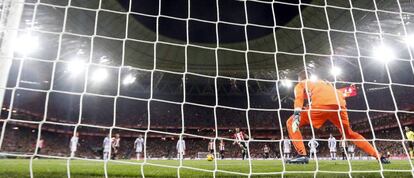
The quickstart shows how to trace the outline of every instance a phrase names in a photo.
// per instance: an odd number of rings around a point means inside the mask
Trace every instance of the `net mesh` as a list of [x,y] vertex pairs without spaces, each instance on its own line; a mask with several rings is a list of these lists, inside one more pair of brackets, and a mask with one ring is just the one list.
[[[193,0],[171,1],[116,1],[98,0],[92,1],[70,0],[65,1],[3,0],[1,4],[1,94],[2,98],[0,152],[4,157],[24,157],[30,159],[29,175],[34,178],[34,166],[37,158],[52,158],[66,160],[66,176],[70,177],[77,161],[103,161],[103,175],[110,178],[110,164],[140,166],[140,176],[146,176],[145,166],[172,168],[178,177],[184,176],[183,172],[190,171],[194,174],[206,172],[213,176],[228,175],[237,176],[307,174],[314,176],[325,173],[351,176],[355,173],[377,173],[383,177],[388,172],[406,172],[414,175],[413,163],[410,159],[404,127],[412,125],[412,100],[410,95],[414,84],[412,59],[414,2],[407,0],[383,1],[258,1],[197,1]],[[339,133],[337,128],[329,123],[319,131],[312,125],[301,128],[306,142],[314,138],[320,143],[313,167],[303,170],[290,169],[285,162],[283,140],[287,137],[286,122],[293,110],[293,86],[298,69],[306,71],[309,78],[316,77],[329,81],[338,89],[351,85],[356,86],[358,95],[347,99],[350,122],[354,131],[362,133],[383,156],[391,152],[391,158],[403,160],[401,168],[389,168],[380,163],[373,169],[361,169],[351,160],[346,147],[339,146],[345,141],[353,141]],[[328,159],[326,148],[330,132],[338,139],[338,153],[342,151],[347,159],[345,169],[326,169],[320,160]],[[247,161],[238,163],[243,170],[229,168],[227,163],[219,160],[220,142],[224,143],[226,159],[240,158],[240,143],[246,143]],[[121,135],[120,148],[107,150],[112,157],[106,161],[100,158],[103,147],[102,142],[107,135],[112,138],[117,134]],[[190,161],[206,150],[210,140],[214,143],[214,164],[195,165]],[[127,160],[135,157],[134,141],[140,134],[144,140],[141,162]],[[260,170],[264,144],[269,146],[271,160],[264,166],[276,168],[265,171]],[[186,140],[185,158],[177,160],[177,140]],[[239,128],[249,137],[244,141],[237,141],[233,135],[235,128]],[[78,131],[80,135],[76,153],[70,149],[70,140]],[[375,159],[358,150],[357,159]],[[155,159],[175,159],[173,163],[156,162]]]

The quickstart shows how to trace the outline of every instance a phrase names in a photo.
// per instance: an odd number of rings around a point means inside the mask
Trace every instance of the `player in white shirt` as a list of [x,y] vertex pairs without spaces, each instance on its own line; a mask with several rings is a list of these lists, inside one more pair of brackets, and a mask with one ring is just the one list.
[[309,141],[308,145],[310,149],[310,158],[312,158],[312,153],[315,158],[316,160],[316,156],[317,148],[319,145],[319,143],[313,138]]
[[348,148],[348,143],[344,140],[341,138],[341,145],[342,149],[341,147],[342,153],[342,160],[347,160],[347,156],[346,153],[348,149],[347,146]]
[[140,136],[135,140],[134,145],[135,150],[136,148],[135,152],[136,150],[136,159],[139,160],[140,160],[140,157],[142,156],[140,156],[142,152],[144,143],[144,138],[143,140],[142,135],[138,135]]
[[331,135],[333,134],[330,134],[330,136],[328,140],[328,146],[330,151],[330,155],[332,160],[336,160],[337,145],[336,138]]
[[110,156],[109,155],[109,154],[111,150],[111,147],[112,143],[111,145],[112,139],[111,141],[110,135],[109,135],[105,137],[103,141],[103,158],[104,160],[108,160]]
[[290,158],[291,148],[291,142],[287,136],[286,135],[284,140],[283,138],[283,152],[284,158]]
[[74,157],[75,155],[75,151],[76,153],[77,149],[79,142],[78,144],[79,138],[79,134],[77,131],[74,136],[73,135],[70,141],[70,145],[69,145],[71,153],[71,157]]
[[176,150],[177,148],[177,159],[183,159],[183,158],[185,154],[186,147],[185,142],[183,139],[183,137],[177,141]]
[[348,147],[348,152],[351,160],[353,160],[355,156],[355,145],[351,144],[349,144]]

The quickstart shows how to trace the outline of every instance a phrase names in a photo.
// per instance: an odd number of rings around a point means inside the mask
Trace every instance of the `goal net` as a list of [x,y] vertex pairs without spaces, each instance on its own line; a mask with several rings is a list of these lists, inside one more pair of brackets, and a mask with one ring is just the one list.
[[[0,172],[15,177],[41,177],[48,176],[77,177],[82,175],[104,177],[210,177],[293,176],[384,177],[395,175],[402,177],[414,177],[413,154],[413,140],[407,138],[414,126],[414,80],[413,61],[414,35],[414,2],[410,0],[351,0],[347,1],[327,0],[82,0],[1,0],[0,5]],[[291,164],[299,154],[305,154],[309,161],[306,165]],[[300,118],[298,129],[294,128],[295,114]],[[206,161],[211,149],[215,156],[213,161]],[[379,161],[380,156],[390,160],[391,164]],[[306,80],[297,79],[301,72]]]

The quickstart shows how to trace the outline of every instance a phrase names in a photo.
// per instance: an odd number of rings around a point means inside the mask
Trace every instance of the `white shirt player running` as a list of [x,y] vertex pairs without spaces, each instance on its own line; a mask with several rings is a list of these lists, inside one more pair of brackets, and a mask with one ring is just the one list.
[[70,151],[72,152],[76,152],[77,151],[77,147],[79,138],[77,136],[73,136],[70,141]]
[[103,152],[108,153],[110,152],[111,148],[111,138],[109,138],[108,136],[104,138],[103,145],[103,149],[104,147]]
[[328,140],[328,145],[330,152],[337,152],[337,148],[336,143],[337,145],[336,138],[334,137],[330,137]]
[[144,139],[142,138],[137,138],[134,143],[136,150],[137,153],[141,153],[143,149]]

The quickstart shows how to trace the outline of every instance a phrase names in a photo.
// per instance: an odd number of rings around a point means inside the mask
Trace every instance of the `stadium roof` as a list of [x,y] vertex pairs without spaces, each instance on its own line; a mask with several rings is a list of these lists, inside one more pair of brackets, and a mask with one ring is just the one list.
[[[319,0],[309,1],[302,1],[300,7],[302,15],[300,17],[297,2],[291,1],[275,1],[272,8],[268,1],[248,1],[244,9],[244,1],[219,1],[218,9],[214,0],[198,1],[190,1],[190,9],[186,0],[174,1],[162,1],[160,7],[158,1],[144,0],[132,1],[131,8],[132,13],[127,17],[122,14],[128,11],[129,1],[103,1],[97,17],[98,21],[96,30],[98,37],[94,39],[92,61],[98,64],[103,56],[109,59],[108,65],[120,66],[122,62],[122,39],[128,38],[125,44],[125,54],[124,65],[146,69],[154,69],[154,52],[157,57],[155,65],[157,69],[179,72],[185,72],[185,56],[187,52],[188,71],[215,76],[216,70],[216,57],[218,62],[218,75],[225,76],[247,78],[245,51],[249,51],[247,58],[250,76],[256,78],[277,79],[275,61],[281,78],[293,78],[295,71],[303,69],[303,56],[306,47],[306,64],[308,69],[315,70],[331,66],[329,58],[331,41],[334,55],[342,55],[333,58],[344,65],[355,66],[346,70],[351,72],[359,69],[353,60],[345,57],[373,56],[372,51],[374,47],[380,44],[379,30],[373,1],[352,1],[354,9],[350,10],[349,1],[327,1],[327,8],[324,8],[324,1]],[[403,37],[404,33],[398,6],[397,1],[377,1],[379,23],[384,33],[384,41],[394,47],[398,58],[410,59]],[[73,0],[70,6],[88,9],[69,8],[65,31],[75,34],[84,35],[93,35],[96,15],[95,11],[99,6],[99,0],[87,1]],[[38,6],[35,27],[41,30],[61,32],[62,28],[64,9],[47,6]],[[65,34],[63,38],[63,48],[60,56],[61,60],[68,60],[79,53],[80,48],[88,55],[91,43],[87,38]],[[408,32],[412,32],[414,28],[412,24],[414,8],[408,1],[400,1],[402,10],[407,13],[402,16]],[[351,13],[354,17],[356,30],[356,38],[359,44],[360,55],[357,50]],[[24,13],[26,21],[31,18],[30,5]],[[56,5],[67,5],[67,1],[58,1]],[[185,49],[187,35],[190,46]],[[186,27],[188,8],[190,18]],[[154,51],[153,44],[157,39],[158,43]],[[214,52],[218,43],[217,58]],[[221,21],[216,23],[218,13]],[[277,27],[273,29],[275,20]],[[247,50],[246,35],[249,49]],[[31,23],[21,25],[26,27]],[[215,43],[218,35],[219,42]],[[304,28],[300,27],[303,21]],[[274,20],[272,12],[276,15]],[[245,10],[248,14],[246,19]],[[216,35],[216,24],[218,32]],[[162,14],[157,18],[158,13]]]
[[[207,22],[212,19],[189,20],[189,46],[185,49],[186,41],[182,38],[187,36],[186,18],[171,12],[179,12],[173,4],[166,6],[173,8],[161,12],[166,14],[154,17],[154,12],[142,11],[152,9],[144,5],[155,5],[153,0],[133,0],[133,13],[128,18],[123,14],[127,11],[124,4],[131,1],[103,1],[100,11],[96,12],[99,0],[86,1],[72,0],[71,5],[67,10],[67,19],[63,30],[64,14],[67,1],[53,1],[53,7],[45,1],[37,7],[35,21],[31,23],[34,5],[26,4],[20,29],[25,29],[34,24],[34,33],[40,37],[41,49],[29,56],[43,61],[25,60],[19,87],[49,90],[53,63],[44,64],[46,59],[52,61],[56,59],[67,61],[77,58],[88,60],[91,52],[92,63],[91,68],[106,66],[121,66],[124,52],[124,65],[144,69],[154,69],[154,53],[156,53],[156,69],[177,72],[185,72],[185,55],[187,54],[188,71],[212,76],[216,76],[216,56],[219,75],[243,78],[247,78],[245,53],[247,49],[244,30],[246,29],[249,38],[248,63],[250,78],[277,79],[275,61],[281,78],[288,77],[293,79],[293,74],[303,66],[304,42],[306,49],[306,64],[308,68],[326,74],[330,68],[330,46],[328,38],[330,34],[333,47],[335,65],[342,67],[344,72],[340,79],[346,82],[362,82],[364,78],[366,90],[377,91],[369,93],[367,97],[361,95],[349,100],[355,100],[354,109],[372,109],[395,110],[388,88],[396,89],[397,105],[409,103],[410,97],[406,97],[406,93],[412,92],[412,87],[388,85],[390,81],[383,65],[379,65],[373,60],[362,56],[373,56],[372,49],[379,44],[378,24],[372,1],[352,1],[355,8],[350,11],[347,2],[329,0],[326,10],[329,18],[330,30],[326,21],[325,10],[319,0],[301,4],[302,22],[298,10],[294,13],[285,16],[284,12],[289,12],[298,7],[293,3],[275,2],[275,9],[281,8],[282,14],[276,14],[276,18],[283,17],[282,22],[275,30],[276,40],[271,27],[274,18],[256,22],[254,18],[247,24],[237,15],[227,17],[226,22],[218,23],[219,35],[224,30],[224,41],[219,43],[220,49],[216,50],[216,44],[211,42],[211,31],[215,32],[215,23]],[[275,83],[252,80],[247,82],[250,94],[246,93],[246,83],[219,78],[217,82],[218,97],[214,88],[214,79],[186,75],[186,102],[202,103],[208,105],[215,105],[217,96],[219,105],[246,108],[247,97],[258,95],[250,98],[250,108],[279,108],[278,101],[270,101],[270,95],[279,95],[283,101],[284,94],[275,92]],[[395,49],[398,58],[409,60],[408,50],[403,39],[404,31],[395,1],[378,1],[378,14],[385,42]],[[182,75],[158,75],[162,72],[154,72],[154,98],[168,101],[183,102]],[[150,94],[151,80],[149,72],[143,71],[135,85],[120,86],[120,95],[129,97],[149,99]],[[410,61],[394,61],[389,66],[393,82],[413,85],[414,80]],[[105,115],[112,121],[113,100],[88,95],[82,103],[86,106],[96,107],[88,110],[98,118],[102,118],[97,113]],[[57,62],[53,90],[80,93],[84,88],[82,80],[67,80],[61,74],[65,69]],[[111,68],[113,79],[95,86],[93,82],[88,81],[87,93],[115,96],[118,90],[117,76],[118,68]],[[41,106],[31,101],[42,102],[43,94],[19,89],[15,94],[20,96],[16,103],[26,103],[33,110],[45,111]],[[404,12],[402,16],[408,32],[413,32],[414,28],[412,15],[414,11],[410,1],[400,1]],[[261,14],[271,6],[258,1],[248,1],[247,10],[252,6],[259,9],[249,13],[248,17],[255,16],[254,12]],[[233,1],[219,1],[232,3],[220,7],[234,7],[231,12],[237,14],[236,6],[245,3]],[[58,101],[73,100],[52,95],[50,101],[61,104],[62,108],[68,107]],[[11,71],[10,78],[16,77],[19,63]],[[44,88],[30,85],[36,81],[44,82]],[[60,53],[58,53],[61,31],[69,32],[63,34]],[[290,108],[292,104],[282,101],[282,108]],[[356,47],[354,32],[359,43],[360,55]],[[192,40],[192,24],[195,29],[196,39]],[[351,18],[351,11],[356,23],[356,33]],[[79,103],[78,96],[72,96],[74,103]],[[158,23],[159,36],[153,31]],[[198,82],[199,88],[188,87]],[[173,92],[160,92],[162,87]],[[123,40],[127,38],[125,47],[123,51]],[[214,27],[210,32],[205,25]],[[156,48],[152,45],[158,37]],[[199,18],[210,16],[202,13]],[[167,5],[171,1],[161,1]],[[288,95],[294,93],[287,90]],[[301,28],[301,21],[305,27]],[[129,28],[125,34],[127,24]],[[26,66],[34,70],[27,70]],[[102,110],[112,114],[105,114]],[[94,35],[96,22],[96,35]],[[262,90],[266,92],[254,92]]]
[[[39,50],[29,56],[37,59],[70,61],[74,58],[89,60],[90,56],[93,64],[118,67],[122,65],[145,69],[157,69],[175,72],[184,72],[186,55],[187,55],[187,71],[207,75],[216,76],[216,60],[218,64],[218,75],[242,78],[254,78],[269,79],[286,78],[294,79],[295,71],[303,69],[303,55],[306,47],[305,63],[308,68],[318,73],[321,78],[333,79],[329,73],[331,68],[330,51],[330,42],[332,43],[334,64],[344,69],[340,80],[347,82],[362,82],[362,75],[367,82],[389,83],[387,73],[384,67],[373,63],[379,63],[366,57],[373,57],[373,48],[380,44],[379,24],[383,31],[384,42],[393,48],[397,57],[404,60],[394,62],[389,67],[393,82],[408,84],[414,83],[411,75],[407,75],[407,71],[412,71],[408,50],[404,40],[403,22],[409,34],[414,31],[413,20],[414,7],[411,1],[399,0],[403,13],[401,23],[400,11],[397,1],[377,1],[377,12],[372,1],[352,1],[352,10],[348,1],[327,0],[327,6],[320,0],[301,2],[301,17],[296,1],[274,1],[273,6],[267,1],[218,1],[220,22],[216,23],[217,15],[214,1],[190,1],[189,9],[186,1],[161,1],[161,11],[158,13],[158,1],[144,0],[128,1],[103,0],[100,9],[98,0],[85,1],[73,0],[67,10],[66,22],[63,30],[65,11],[68,1],[45,1],[34,9],[35,6],[29,3],[25,5],[20,29],[27,29],[33,25],[35,32],[40,38],[41,46]],[[62,35],[61,49],[58,55],[61,31],[69,32]],[[211,43],[218,36],[220,49],[216,50],[216,43]],[[49,72],[30,76],[50,76]],[[188,9],[191,19],[186,27]],[[273,12],[275,15],[277,28],[273,29],[274,25]],[[161,75],[158,79],[155,75],[155,81],[159,81],[166,76]],[[131,6],[131,12],[129,16],[124,15]],[[246,28],[249,47],[247,51],[246,38]],[[359,52],[356,46],[354,33],[359,46]],[[189,44],[186,49],[187,30]],[[244,15],[247,8],[247,23]],[[31,21],[36,11],[35,22]],[[154,52],[157,59],[154,67]],[[376,14],[381,21],[378,25]],[[351,17],[354,17],[355,29]],[[216,35],[216,24],[218,29],[218,35]],[[246,67],[246,50],[248,63]],[[154,31],[158,29],[158,37]],[[60,68],[58,63],[57,72]],[[125,49],[123,42],[125,38]]]

